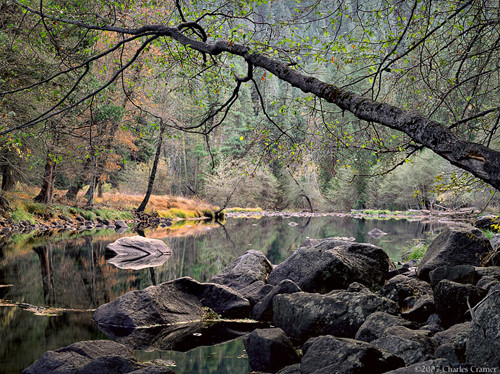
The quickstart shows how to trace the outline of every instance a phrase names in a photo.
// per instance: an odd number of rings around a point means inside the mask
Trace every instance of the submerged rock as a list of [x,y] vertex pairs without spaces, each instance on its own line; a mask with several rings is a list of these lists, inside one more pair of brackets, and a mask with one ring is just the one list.
[[390,260],[386,253],[379,247],[369,244],[356,243],[330,239],[326,239],[313,246],[299,248],[285,261],[275,267],[269,276],[269,283],[275,285],[285,279],[293,280],[303,291],[325,293],[335,289],[345,289],[353,282],[359,282],[369,287],[380,287],[384,282],[389,268]]

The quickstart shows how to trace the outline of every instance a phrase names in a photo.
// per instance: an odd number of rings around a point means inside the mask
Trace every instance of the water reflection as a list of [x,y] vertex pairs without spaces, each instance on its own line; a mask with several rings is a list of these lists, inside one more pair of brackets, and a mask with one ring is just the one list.
[[[56,234],[52,233],[21,235],[0,238],[0,285],[13,285],[9,287],[0,287],[0,298],[30,304],[79,309],[94,309],[129,291],[140,289],[184,276],[188,276],[205,283],[236,257],[251,249],[262,250],[273,264],[282,263],[306,238],[343,237],[354,237],[357,241],[372,243],[383,247],[393,260],[399,260],[415,239],[429,242],[443,228],[442,224],[390,220],[382,221],[355,219],[345,217],[289,218],[272,217],[259,219],[229,219],[223,228],[216,224],[205,226],[192,223],[184,227],[144,231],[146,237],[161,239],[172,249],[172,256],[159,266],[139,269],[119,269],[105,260],[105,249],[107,245],[122,236],[135,235],[131,231],[119,234],[113,231]],[[0,366],[5,373],[18,373],[46,351],[65,346],[80,340],[104,338],[91,321],[91,313],[66,313],[58,317],[39,317],[18,308],[0,307]],[[198,358],[206,359],[207,351],[215,357],[219,356],[217,349],[234,354],[223,365],[239,365],[248,369],[247,361],[240,357],[243,349],[221,345],[204,349],[197,349],[182,356],[175,356],[176,362],[184,362],[176,367],[176,373],[224,373],[220,365],[213,363],[209,365]],[[388,234],[374,239],[367,233],[376,227]],[[166,357],[165,347],[159,346],[160,351],[156,352],[157,358]],[[246,372],[234,369],[226,372]],[[197,369],[192,367],[196,361]]]

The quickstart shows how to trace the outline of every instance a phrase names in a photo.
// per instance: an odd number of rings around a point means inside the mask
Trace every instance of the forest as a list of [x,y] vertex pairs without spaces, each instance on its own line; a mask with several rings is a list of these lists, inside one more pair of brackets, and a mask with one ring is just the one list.
[[[104,194],[165,195],[196,198],[221,207],[257,207],[270,210],[348,211],[352,209],[451,209],[499,206],[500,168],[500,70],[500,5],[494,0],[422,0],[292,0],[286,1],[166,0],[0,0],[0,163],[2,196],[8,200],[14,192],[32,191],[32,199],[43,204],[58,202],[91,205]],[[144,199],[138,210],[144,210],[148,201]]]

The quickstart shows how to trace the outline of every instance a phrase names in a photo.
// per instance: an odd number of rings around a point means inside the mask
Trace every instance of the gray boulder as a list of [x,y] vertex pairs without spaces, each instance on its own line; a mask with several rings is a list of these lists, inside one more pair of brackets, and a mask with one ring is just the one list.
[[389,280],[386,285],[381,288],[380,294],[398,303],[403,317],[409,320],[421,323],[425,322],[435,311],[433,291],[431,287],[427,282],[414,278],[403,275],[397,275]]
[[467,300],[469,300],[470,305],[473,306],[482,299],[484,293],[474,286],[469,284],[462,284],[446,280],[441,280],[434,289],[435,295],[435,303],[437,312],[440,316],[443,327],[448,327],[452,325],[470,320],[470,314],[466,313],[468,310]]
[[[132,351],[124,345],[106,340],[99,340],[97,341],[86,341],[75,343],[67,347],[44,353],[38,360],[22,372],[24,374],[44,374],[48,373],[59,374],[77,374],[104,373],[119,374],[136,372],[136,370],[140,370],[145,367],[137,363],[133,356]],[[172,370],[166,368],[162,368],[165,374],[173,374]]]
[[452,362],[459,362],[464,363],[466,359],[465,356],[466,343],[468,339],[471,329],[471,322],[466,322],[458,324],[452,326],[446,330],[437,333],[433,336],[439,346],[435,352],[435,356],[439,358],[445,358]]
[[160,266],[172,255],[172,251],[163,241],[156,239],[151,239],[139,236],[123,237],[110,244],[106,248],[106,257],[108,262],[121,269],[132,269],[136,270],[151,267]]
[[433,270],[429,273],[430,282],[433,287],[437,285],[440,281],[445,279],[459,283],[476,284],[479,278],[474,266],[470,265],[463,265],[449,266],[445,265],[445,266],[438,267]]
[[494,250],[499,250],[500,248],[500,234],[495,234],[490,240],[490,244],[491,244]]
[[328,335],[310,339],[305,344],[302,349],[304,353],[300,366],[302,374],[322,374],[341,373],[372,374],[383,373],[404,366],[404,361],[400,358],[389,353],[378,349],[372,345],[368,343],[350,339],[338,338]]
[[283,329],[289,337],[298,341],[303,341],[310,337],[328,334],[343,337],[354,337],[356,333],[367,317],[374,312],[383,311],[392,314],[397,314],[398,308],[396,304],[390,300],[372,293],[340,291],[335,291],[326,295],[305,293],[301,292],[297,293],[276,295],[273,300],[273,317],[274,325]]
[[256,281],[244,288],[237,291],[249,301],[251,306],[253,306],[263,299],[267,294],[273,290],[274,286],[267,284],[262,281]]
[[335,289],[345,289],[353,282],[359,282],[370,287],[379,287],[384,283],[390,262],[389,257],[382,249],[374,245],[329,239],[325,239],[310,247],[300,247],[285,261],[274,268],[269,277],[268,283],[275,285],[285,279],[293,280],[303,291],[312,292],[326,293]]
[[402,358],[408,366],[409,365],[432,358],[436,344],[429,336],[429,331],[417,330],[411,330],[402,326],[394,326],[386,329],[382,337],[372,341],[371,344],[378,348],[392,353]]
[[258,303],[255,306],[252,313],[252,317],[254,320],[261,321],[265,320],[272,321],[273,317],[273,300],[276,295],[281,294],[290,294],[303,291],[292,281],[287,279],[282,281]]
[[94,312],[94,319],[99,325],[126,328],[132,328],[162,324],[171,324],[201,320],[203,316],[203,307],[208,307],[227,317],[238,317],[248,316],[250,309],[250,303],[236,292],[227,287],[219,285],[200,283],[188,277],[181,278],[155,286],[151,286],[143,290],[129,292],[108,303],[101,306]]
[[245,349],[248,355],[251,368],[256,371],[272,372],[273,373],[278,371],[286,366],[299,362],[299,357],[290,340],[280,328],[270,328],[268,329],[259,329],[255,330],[246,337],[244,341]]
[[500,285],[496,285],[490,289],[486,297],[475,307],[474,319],[471,325],[472,327],[466,346],[466,354],[467,362],[480,366],[496,368],[500,367],[500,315],[498,312],[500,309]]
[[429,272],[441,266],[469,265],[480,266],[482,262],[492,250],[491,245],[489,241],[480,230],[474,228],[464,227],[453,227],[442,233],[434,240],[428,248],[418,267],[417,273],[418,277],[429,282]]
[[260,281],[267,281],[268,276],[272,269],[272,265],[267,258],[263,255],[261,251],[254,250],[250,250],[233,261],[228,265],[218,274],[213,277],[210,282],[227,286],[236,290],[241,290],[255,282]]
[[376,312],[369,315],[367,319],[363,323],[358,330],[355,336],[355,339],[367,342],[370,342],[383,336],[386,329],[390,327],[399,326],[404,326],[410,328],[416,328],[416,326],[411,322],[404,319],[400,317],[383,312]]

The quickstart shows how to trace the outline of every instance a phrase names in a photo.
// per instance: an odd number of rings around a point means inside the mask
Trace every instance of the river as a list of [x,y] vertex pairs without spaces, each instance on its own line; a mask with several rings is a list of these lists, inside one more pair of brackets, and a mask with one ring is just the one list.
[[[94,232],[33,233],[0,238],[0,373],[19,373],[47,351],[63,347],[78,341],[108,338],[92,323],[92,310],[127,292],[174,279],[183,276],[189,276],[204,283],[235,258],[251,249],[261,250],[274,265],[283,262],[306,238],[353,237],[356,241],[376,244],[383,248],[394,261],[401,261],[401,255],[418,243],[428,243],[444,228],[444,224],[402,220],[372,220],[330,216],[309,218],[304,217],[230,218],[224,225],[195,223],[179,224],[167,229],[146,230],[144,236],[164,240],[174,253],[162,264],[155,267],[139,269],[119,269],[105,258],[105,246],[122,236],[138,235],[130,230],[120,234],[110,230]],[[222,344],[198,347],[185,352],[154,350],[138,350],[134,353],[140,361],[160,359],[169,361],[178,374],[244,373],[250,371],[242,340],[240,338]],[[367,233],[376,227],[388,234],[375,239]],[[53,307],[50,309],[30,309],[31,306]],[[20,308],[14,304],[24,303]]]

